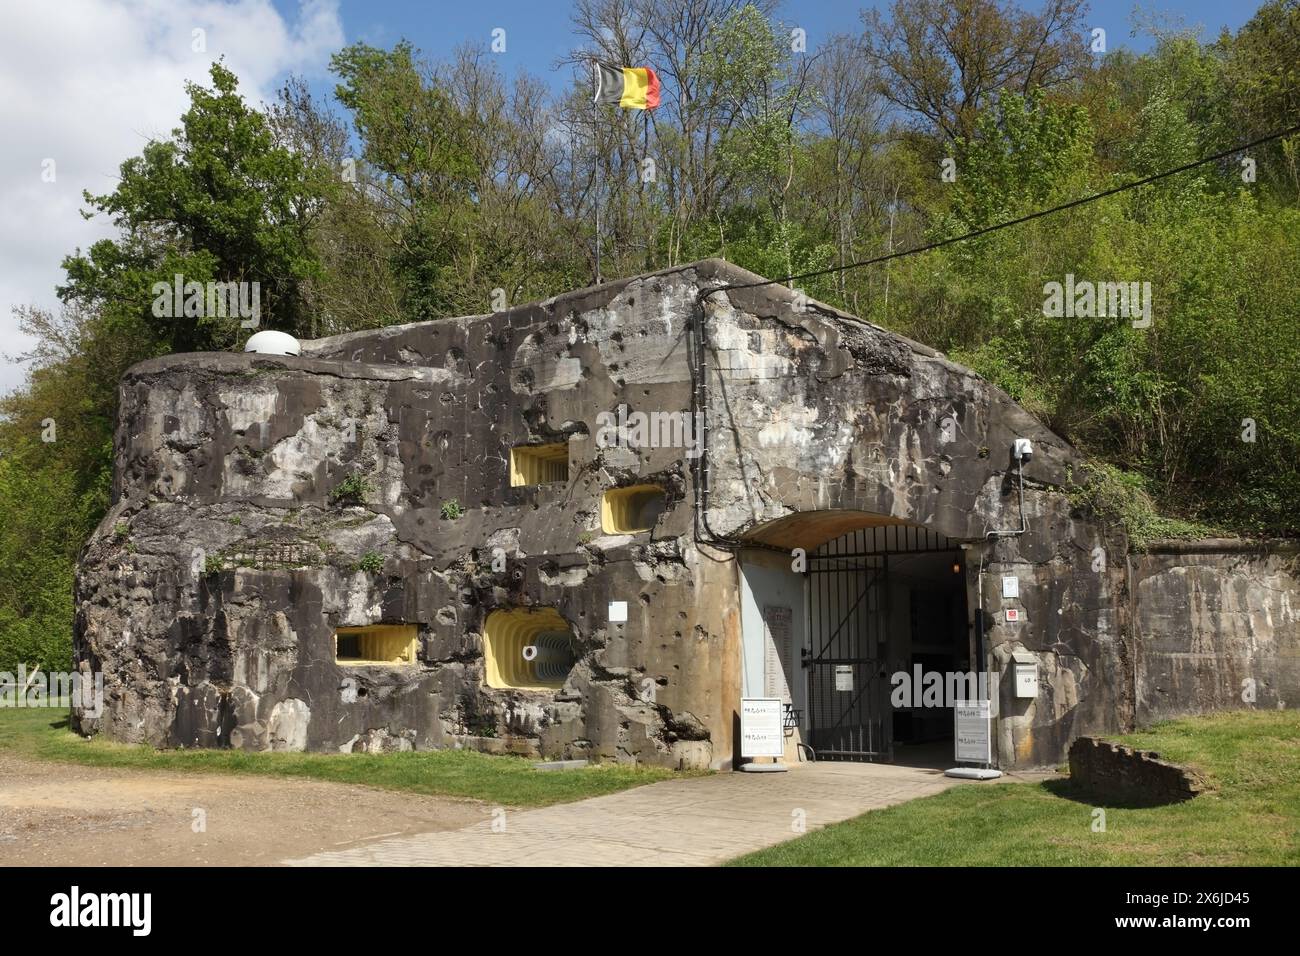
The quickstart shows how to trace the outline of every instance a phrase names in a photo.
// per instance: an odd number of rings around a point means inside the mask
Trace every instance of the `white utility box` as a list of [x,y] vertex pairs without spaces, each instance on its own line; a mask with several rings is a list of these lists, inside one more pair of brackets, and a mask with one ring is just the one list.
[[1011,664],[1015,698],[1036,698],[1038,694],[1038,672],[1039,662],[1035,655],[1026,651],[1015,651],[1012,655]]

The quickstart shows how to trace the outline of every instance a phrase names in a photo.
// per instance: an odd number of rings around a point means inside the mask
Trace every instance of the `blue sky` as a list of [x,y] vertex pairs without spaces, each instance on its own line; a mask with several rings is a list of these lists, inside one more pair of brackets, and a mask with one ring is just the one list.
[[[555,69],[555,62],[577,44],[569,18],[571,4],[565,0],[491,0],[487,2],[419,2],[415,0],[341,0],[340,13],[348,41],[362,40],[385,48],[405,37],[433,58],[441,58],[465,42],[489,43],[494,27],[506,29],[506,51],[501,56],[501,68],[510,75],[520,67],[557,84],[565,82],[565,71]],[[888,8],[888,3],[854,2],[850,0],[790,0],[779,7],[779,18],[806,31],[810,50],[822,39],[838,32],[861,32],[861,11],[875,7]],[[1253,1],[1231,4],[1218,0],[1186,0],[1174,2],[1141,3],[1143,14],[1179,18],[1189,27],[1201,26],[1203,39],[1214,39],[1225,25],[1234,31],[1247,21],[1259,4]],[[1089,7],[1088,24],[1106,29],[1108,49],[1124,45],[1141,52],[1153,45],[1149,33],[1132,36],[1134,0],[1094,0]],[[297,0],[275,0],[275,5],[287,19],[294,17]],[[1039,3],[1021,1],[1025,7],[1037,8]]]

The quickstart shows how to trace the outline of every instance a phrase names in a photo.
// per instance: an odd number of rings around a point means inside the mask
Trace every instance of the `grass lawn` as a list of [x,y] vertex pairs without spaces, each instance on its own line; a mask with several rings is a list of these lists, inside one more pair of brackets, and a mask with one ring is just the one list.
[[1105,807],[1105,832],[1093,832],[1094,803],[1073,799],[1068,782],[964,784],[937,795],[866,814],[730,862],[736,866],[933,865],[1017,866],[1054,865],[1300,865],[1300,712],[1233,712],[1167,722],[1147,731],[1117,738],[1138,748],[1158,751],[1164,759],[1193,765],[1208,775],[1215,790],[1183,803],[1142,809]]
[[0,749],[23,756],[95,766],[200,773],[231,773],[300,777],[424,794],[471,798],[513,807],[537,807],[607,794],[676,776],[671,770],[605,765],[565,771],[543,772],[535,770],[530,759],[451,750],[379,754],[254,753],[230,750],[156,750],[147,746],[119,744],[100,739],[85,740],[68,730],[65,712],[46,708],[0,708]]

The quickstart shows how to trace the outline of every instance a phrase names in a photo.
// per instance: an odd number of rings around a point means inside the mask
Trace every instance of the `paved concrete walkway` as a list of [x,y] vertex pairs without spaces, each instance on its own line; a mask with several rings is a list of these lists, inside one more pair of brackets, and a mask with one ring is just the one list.
[[602,797],[534,810],[496,810],[496,817],[457,830],[410,835],[284,862],[304,866],[438,866],[447,865],[606,866],[677,866],[710,865],[798,836],[800,823],[807,832],[882,807],[935,793],[959,783],[936,770],[880,764],[819,763],[798,765],[786,773],[729,773],[661,782]]

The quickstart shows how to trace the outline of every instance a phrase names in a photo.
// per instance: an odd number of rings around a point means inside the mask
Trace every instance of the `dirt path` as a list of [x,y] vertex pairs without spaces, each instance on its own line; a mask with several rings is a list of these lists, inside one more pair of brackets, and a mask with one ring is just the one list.
[[[26,759],[0,751],[0,866],[40,865],[79,866],[119,865],[204,866],[273,864],[292,857],[347,848],[379,838],[458,829],[490,818],[491,808],[479,802],[405,794],[362,787],[287,778],[111,769]],[[196,809],[205,812],[206,832],[194,832]]]

